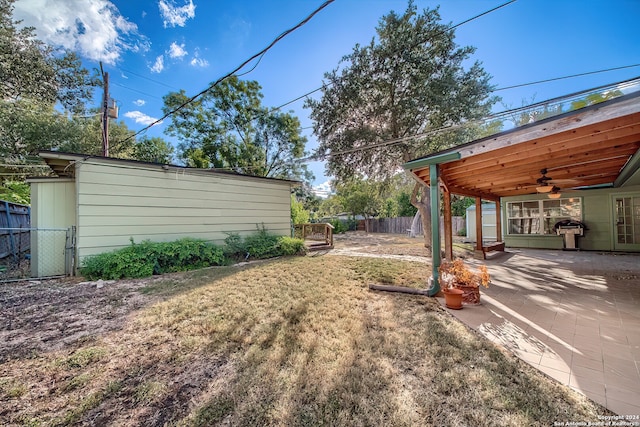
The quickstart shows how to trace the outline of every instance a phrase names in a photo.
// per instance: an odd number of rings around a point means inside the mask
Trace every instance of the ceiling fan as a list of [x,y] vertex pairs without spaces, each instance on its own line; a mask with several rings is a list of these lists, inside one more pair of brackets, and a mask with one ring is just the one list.
[[540,170],[541,177],[536,180],[536,190],[540,193],[544,193],[559,194],[560,188],[557,186],[563,183],[568,184],[572,184],[577,183],[577,180],[571,179],[559,179],[555,180],[551,177],[546,176],[548,169],[544,168]]

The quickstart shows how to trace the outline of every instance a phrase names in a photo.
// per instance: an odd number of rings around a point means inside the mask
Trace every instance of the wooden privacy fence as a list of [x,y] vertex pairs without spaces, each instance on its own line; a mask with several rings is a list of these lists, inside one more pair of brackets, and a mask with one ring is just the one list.
[[30,249],[30,206],[17,204],[6,201],[0,201],[0,260],[10,257],[15,261],[19,259],[22,253],[28,253]]
[[[413,217],[397,217],[393,218],[369,219],[367,228],[369,232],[376,233],[403,234],[408,234],[413,221]],[[465,218],[460,216],[454,216],[452,219],[452,226],[453,236],[458,235],[459,231],[465,229]],[[422,224],[421,220],[418,224],[417,234],[422,236],[423,232]],[[444,220],[442,216],[440,219],[440,229],[444,230]],[[362,226],[358,228],[364,230],[364,220],[362,220]]]

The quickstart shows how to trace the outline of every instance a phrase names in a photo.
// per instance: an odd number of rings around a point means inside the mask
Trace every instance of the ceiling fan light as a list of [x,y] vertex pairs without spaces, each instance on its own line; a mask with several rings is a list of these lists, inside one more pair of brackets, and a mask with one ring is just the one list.
[[557,193],[552,193],[548,194],[548,198],[553,199],[559,199],[561,197],[561,193],[555,192]]
[[536,187],[537,192],[542,193],[548,193],[552,191],[553,187],[553,185],[544,185],[546,186],[542,186]]

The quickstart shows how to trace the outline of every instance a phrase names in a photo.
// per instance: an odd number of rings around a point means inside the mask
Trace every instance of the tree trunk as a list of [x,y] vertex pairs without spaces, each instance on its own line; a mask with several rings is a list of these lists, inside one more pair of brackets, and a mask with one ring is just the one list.
[[[427,256],[432,256],[432,248],[431,241],[432,237],[431,228],[431,209],[429,187],[416,183],[413,190],[411,198],[411,204],[418,209],[420,215],[422,220],[423,230],[423,234],[425,242],[424,245],[427,250]],[[420,192],[420,200],[417,199],[418,192]]]

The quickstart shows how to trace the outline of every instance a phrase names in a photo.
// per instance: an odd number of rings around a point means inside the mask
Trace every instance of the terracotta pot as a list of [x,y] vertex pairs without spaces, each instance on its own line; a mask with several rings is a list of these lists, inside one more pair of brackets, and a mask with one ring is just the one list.
[[462,298],[464,291],[454,288],[447,288],[442,291],[445,297],[445,304],[447,308],[454,309],[462,309]]

